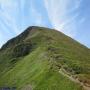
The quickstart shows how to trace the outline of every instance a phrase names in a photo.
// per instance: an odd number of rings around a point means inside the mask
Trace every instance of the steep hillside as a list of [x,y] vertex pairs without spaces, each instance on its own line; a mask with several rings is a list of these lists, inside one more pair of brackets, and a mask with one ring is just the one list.
[[0,87],[16,87],[16,90],[82,90],[84,89],[89,90],[90,82],[90,50],[86,47],[82,45],[76,41],[67,36],[62,33],[55,30],[41,27],[32,26],[32,27],[27,28],[25,31],[18,36],[10,40],[4,45],[2,47],[0,51]]

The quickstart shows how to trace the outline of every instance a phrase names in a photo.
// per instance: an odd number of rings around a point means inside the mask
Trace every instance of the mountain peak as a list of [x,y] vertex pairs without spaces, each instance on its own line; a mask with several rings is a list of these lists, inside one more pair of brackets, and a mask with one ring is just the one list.
[[[15,85],[18,89],[19,90],[26,86],[27,89],[28,83],[33,89],[34,90],[47,90],[45,89],[52,90],[82,90],[82,87],[89,88],[88,86],[90,85],[90,50],[76,41],[69,37],[55,30],[43,27],[33,26],[29,27],[26,30],[16,37],[10,40],[4,45],[0,51],[0,86],[11,86]],[[77,80],[78,79],[79,84],[76,84]]]

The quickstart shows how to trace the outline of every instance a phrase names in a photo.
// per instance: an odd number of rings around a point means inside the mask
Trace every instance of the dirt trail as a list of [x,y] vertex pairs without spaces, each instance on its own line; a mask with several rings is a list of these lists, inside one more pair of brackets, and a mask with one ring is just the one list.
[[83,82],[80,82],[78,78],[74,78],[71,74],[70,76],[69,73],[64,69],[62,67],[59,71],[59,73],[67,77],[72,81],[79,84],[83,87],[84,90],[90,90],[90,87],[86,86]]

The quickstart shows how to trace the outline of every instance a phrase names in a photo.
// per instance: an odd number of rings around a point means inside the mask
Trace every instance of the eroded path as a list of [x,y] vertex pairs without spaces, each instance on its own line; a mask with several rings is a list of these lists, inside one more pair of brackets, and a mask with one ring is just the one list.
[[90,90],[90,87],[85,85],[82,81],[81,83],[78,78],[75,78],[66,71],[65,69],[61,68],[59,71],[59,73],[67,77],[72,81],[79,84],[83,87],[84,90]]

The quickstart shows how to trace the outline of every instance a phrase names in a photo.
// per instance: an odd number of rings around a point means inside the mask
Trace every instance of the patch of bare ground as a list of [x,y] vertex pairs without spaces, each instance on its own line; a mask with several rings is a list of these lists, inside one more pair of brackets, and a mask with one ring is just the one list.
[[90,85],[87,84],[81,81],[80,80],[77,76],[71,75],[70,76],[70,72],[69,74],[65,69],[61,68],[59,71],[59,73],[63,75],[64,76],[65,76],[72,81],[76,83],[80,84],[81,87],[83,87],[83,90],[90,90]]
[[33,89],[31,85],[27,85],[20,90],[33,90]]

